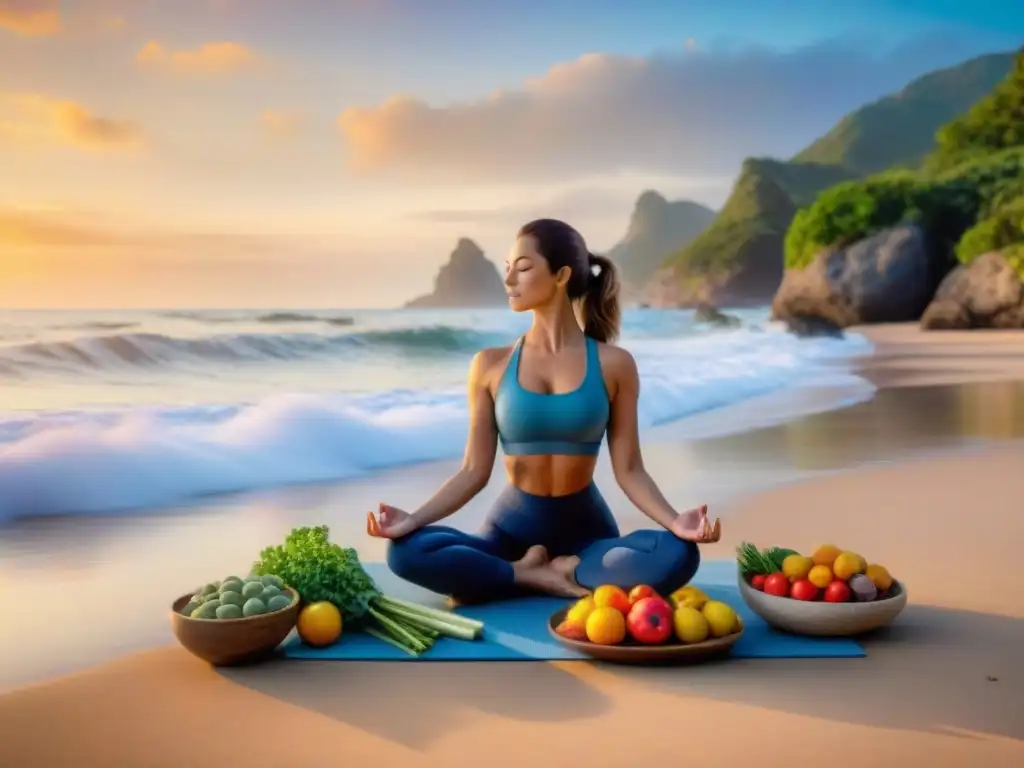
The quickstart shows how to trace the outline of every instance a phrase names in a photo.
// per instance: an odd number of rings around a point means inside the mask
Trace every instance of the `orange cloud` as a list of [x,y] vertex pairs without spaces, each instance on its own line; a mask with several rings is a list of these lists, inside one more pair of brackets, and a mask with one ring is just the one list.
[[299,112],[283,110],[269,109],[260,114],[259,120],[261,127],[268,136],[279,139],[294,138],[301,130],[304,123],[304,117]]
[[61,28],[61,15],[57,3],[50,0],[0,0],[0,27],[22,35],[31,36],[48,36],[57,34]]
[[140,128],[132,122],[97,116],[79,103],[32,93],[12,94],[0,94],[0,139],[14,144],[61,145],[90,150],[122,150],[139,148],[144,142]]
[[154,39],[142,47],[136,56],[136,62],[141,66],[172,71],[183,74],[194,75],[221,75],[252,69],[259,64],[260,58],[254,50],[242,43],[223,41],[206,43],[193,50],[172,50]]

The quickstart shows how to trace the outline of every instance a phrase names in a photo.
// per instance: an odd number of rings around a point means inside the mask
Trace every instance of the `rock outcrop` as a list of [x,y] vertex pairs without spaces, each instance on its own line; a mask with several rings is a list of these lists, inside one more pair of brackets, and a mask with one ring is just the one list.
[[740,319],[734,316],[722,312],[710,303],[702,302],[697,305],[694,312],[694,321],[720,327],[738,327],[743,324]]
[[486,258],[481,248],[469,238],[461,238],[446,264],[442,266],[434,280],[434,287],[431,293],[418,297],[406,303],[406,308],[444,308],[501,306],[508,302],[501,276],[496,266]]
[[787,269],[772,304],[772,315],[774,319],[815,318],[829,321],[840,327],[864,323],[917,321],[933,295],[935,269],[924,232],[914,224],[885,230],[848,246],[819,253],[808,266],[802,269]]
[[1024,328],[1024,285],[1013,268],[999,252],[992,252],[980,256],[969,264],[956,267],[943,280],[921,318],[921,328],[932,330],[944,330],[982,328]]
[[710,225],[716,215],[714,211],[700,204],[688,201],[669,201],[658,192],[647,190],[638,197],[625,236],[606,254],[618,267],[620,276],[629,289],[634,291],[644,288],[666,258],[687,246]]

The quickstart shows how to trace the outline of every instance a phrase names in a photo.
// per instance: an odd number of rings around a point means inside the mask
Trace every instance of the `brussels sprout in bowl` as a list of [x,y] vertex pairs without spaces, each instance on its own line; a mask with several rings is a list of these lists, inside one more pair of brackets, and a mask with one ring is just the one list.
[[174,600],[171,607],[172,630],[180,644],[192,654],[214,665],[225,666],[251,663],[270,656],[296,625],[300,604],[299,594],[272,574],[260,577],[250,576],[245,579],[230,577],[218,582],[212,582]]

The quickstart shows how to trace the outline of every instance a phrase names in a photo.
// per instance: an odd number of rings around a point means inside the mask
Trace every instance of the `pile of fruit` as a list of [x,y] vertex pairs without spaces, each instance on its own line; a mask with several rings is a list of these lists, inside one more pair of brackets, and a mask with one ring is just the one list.
[[737,550],[737,558],[743,578],[754,588],[773,596],[808,601],[822,600],[833,603],[867,602],[892,598],[894,581],[885,566],[870,564],[859,554],[828,544],[820,546],[809,557],[793,550],[777,548],[758,550],[754,545],[744,542]]
[[269,574],[261,576],[252,575],[243,580],[236,576],[230,576],[222,580],[209,583],[197,589],[186,605],[182,608],[181,613],[195,619],[213,620],[239,619],[283,610],[293,603],[293,595],[285,590],[284,582],[276,575]]
[[597,588],[592,595],[579,599],[568,611],[565,618],[554,631],[568,639],[603,645],[617,645],[630,642],[643,645],[658,645],[671,643],[694,644],[713,638],[720,638],[739,632],[743,627],[742,621],[734,609],[724,602],[712,600],[698,587],[684,586],[665,599],[648,586],[640,584],[628,592],[616,586],[606,585]]

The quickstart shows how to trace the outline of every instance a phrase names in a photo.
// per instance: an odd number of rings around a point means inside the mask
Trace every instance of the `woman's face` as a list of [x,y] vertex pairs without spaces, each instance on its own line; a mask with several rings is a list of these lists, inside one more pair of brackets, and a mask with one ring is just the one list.
[[506,265],[505,284],[511,310],[518,312],[528,311],[552,302],[566,286],[570,270],[566,268],[560,269],[561,275],[552,274],[547,260],[538,252],[535,237],[527,235],[518,238],[512,246]]

